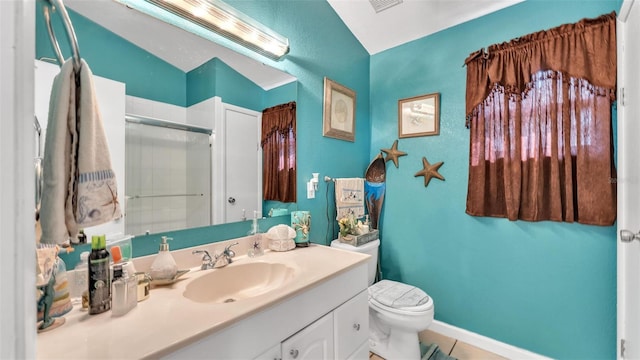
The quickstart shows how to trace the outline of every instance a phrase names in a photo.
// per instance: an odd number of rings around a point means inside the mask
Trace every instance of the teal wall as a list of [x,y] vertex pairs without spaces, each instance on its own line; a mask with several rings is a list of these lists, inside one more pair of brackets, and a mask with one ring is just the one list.
[[186,106],[190,106],[215,96],[221,97],[225,103],[231,104],[257,111],[262,111],[264,108],[264,99],[267,93],[262,88],[233,69],[218,58],[213,58],[195,69],[187,73],[187,102]]
[[285,84],[269,90],[264,94],[264,107],[266,108],[295,101],[297,98],[298,86],[297,82],[290,82],[292,83]]
[[[374,156],[382,148],[389,148],[397,138],[397,99],[436,92],[441,94],[440,136],[399,139],[399,149],[409,154],[400,160],[398,170],[391,163],[387,168],[387,190],[383,214],[381,259],[383,276],[419,286],[434,298],[436,319],[549,357],[566,359],[615,358],[616,342],[616,228],[549,222],[535,223],[502,219],[474,217],[465,214],[468,173],[469,131],[464,127],[466,71],[462,63],[470,53],[484,47],[533,32],[619,9],[618,1],[529,1],[520,4],[375,55],[371,56],[371,116],[372,138],[369,156]],[[421,159],[424,155],[432,163],[443,161],[444,165],[439,170],[446,180],[433,179],[425,189],[422,177],[417,178],[413,175],[422,168]]]

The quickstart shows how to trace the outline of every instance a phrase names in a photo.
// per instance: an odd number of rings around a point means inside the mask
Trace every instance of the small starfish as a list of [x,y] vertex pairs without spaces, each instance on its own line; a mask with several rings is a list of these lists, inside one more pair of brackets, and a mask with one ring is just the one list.
[[111,194],[111,200],[108,202],[102,205],[103,206],[105,206],[113,204],[113,211],[112,216],[114,216],[116,212],[117,208],[117,207],[119,204],[117,192],[117,188],[115,194],[114,192],[110,185],[107,184],[107,186]]
[[444,181],[446,179],[442,175],[438,173],[438,169],[443,165],[443,162],[439,162],[433,165],[432,166],[424,156],[422,159],[423,165],[423,169],[414,175],[416,177],[420,176],[424,176],[424,184],[426,188],[432,177],[434,177]]
[[385,158],[385,162],[392,160],[397,168],[399,167],[398,161],[398,157],[407,155],[407,153],[397,150],[398,140],[395,140],[392,147],[389,149],[382,149],[380,150],[386,154],[387,154]]

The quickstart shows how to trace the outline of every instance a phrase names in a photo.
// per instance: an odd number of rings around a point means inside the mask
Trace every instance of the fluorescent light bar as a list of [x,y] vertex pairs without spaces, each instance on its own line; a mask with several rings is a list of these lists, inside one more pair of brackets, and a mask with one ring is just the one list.
[[[202,27],[274,60],[278,60],[289,52],[289,43],[288,39],[275,32],[248,16],[236,10],[224,2],[217,0],[143,0],[172,14]],[[141,6],[141,0],[118,0],[128,5],[157,18],[158,14],[147,6]],[[180,24],[173,23],[179,27]]]

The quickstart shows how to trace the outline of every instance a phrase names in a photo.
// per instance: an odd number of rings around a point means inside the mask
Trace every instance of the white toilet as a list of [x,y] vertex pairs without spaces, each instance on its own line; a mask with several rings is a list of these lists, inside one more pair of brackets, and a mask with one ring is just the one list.
[[382,280],[374,284],[380,242],[378,239],[357,247],[335,240],[331,242],[332,247],[350,251],[365,253],[371,255],[368,265],[369,271],[369,327],[370,351],[388,360],[417,360],[421,358],[418,333],[428,328],[434,317],[434,304],[431,298],[419,288],[399,282],[387,280]]

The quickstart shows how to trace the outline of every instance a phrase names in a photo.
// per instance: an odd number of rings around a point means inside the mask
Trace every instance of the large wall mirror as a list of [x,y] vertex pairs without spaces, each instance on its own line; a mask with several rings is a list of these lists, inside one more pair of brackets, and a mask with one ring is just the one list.
[[[96,76],[96,94],[109,103],[101,108],[107,137],[113,136],[119,140],[108,139],[119,184],[118,196],[125,215],[124,219],[106,227],[87,229],[87,233],[121,233],[140,235],[247,220],[255,216],[269,216],[270,207],[293,209],[295,204],[263,204],[261,200],[261,154],[256,147],[260,134],[259,122],[262,109],[297,100],[297,81],[293,76],[127,7],[113,0],[65,0],[78,38],[80,53]],[[36,98],[36,111],[42,131],[46,133],[46,115],[51,82],[59,67],[49,61],[53,53],[41,9],[45,4],[39,1],[36,7]],[[58,17],[53,15],[52,20],[57,34],[64,34]],[[232,187],[250,179],[246,192]],[[71,54],[65,41],[59,41],[64,55]],[[44,136],[41,132],[38,143],[41,150]]]

